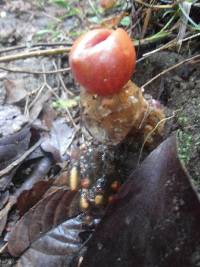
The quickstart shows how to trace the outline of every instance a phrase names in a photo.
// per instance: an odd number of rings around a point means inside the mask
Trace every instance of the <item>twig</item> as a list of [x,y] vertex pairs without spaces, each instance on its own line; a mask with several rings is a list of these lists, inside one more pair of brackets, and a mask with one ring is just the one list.
[[37,89],[38,93],[37,94],[33,100],[28,107],[28,110],[30,110],[36,102],[41,94],[46,85],[47,84],[43,83],[42,86]]
[[[69,107],[65,107],[67,113],[69,118],[72,123],[72,124],[76,130],[77,128],[77,126],[68,108]],[[73,95],[70,91],[69,92],[65,85],[63,80],[60,74],[58,74],[59,81],[60,81],[62,86],[68,95],[68,92]],[[57,66],[54,61],[53,63],[55,67],[56,70],[57,68]],[[60,99],[58,96],[57,99]]]
[[80,130],[80,127],[76,126],[75,131],[74,129],[73,135],[70,141],[65,149],[65,153],[64,154],[68,153],[67,152],[68,147],[69,148],[75,139],[75,138],[77,134]]
[[152,9],[150,8],[148,8],[145,13],[146,13],[145,16],[143,25],[142,29],[141,38],[145,38],[144,37],[146,34],[148,26],[149,25],[152,12]]
[[41,86],[42,85],[38,86],[38,88],[34,89],[26,94],[29,96],[30,98],[30,96],[35,94],[40,90]]
[[[158,48],[152,51],[148,52],[144,54],[143,53],[142,59],[141,57],[138,61],[137,59],[137,63],[145,59],[151,55],[158,52],[171,47],[177,46],[179,45],[177,41],[177,39],[175,39]],[[195,38],[200,37],[200,33],[198,33],[193,35],[192,35],[181,40],[183,42],[185,42],[191,40]]]
[[197,37],[200,37],[200,33],[196,33],[198,34],[195,34],[191,36],[185,38],[181,41],[184,42],[190,40]]
[[54,74],[62,72],[65,72],[70,70],[70,68],[57,69],[57,70],[48,71],[42,72],[44,71],[38,71],[23,69],[13,68],[9,68],[4,66],[0,66],[0,69],[10,72],[19,73],[24,73],[36,75],[45,74]]
[[[59,100],[60,98],[56,92],[55,92],[56,90],[57,92],[58,88],[55,88],[53,89],[46,81],[45,85],[50,92]],[[54,90],[55,89],[55,91]]]
[[147,100],[148,107],[147,105],[147,110],[146,110],[142,119],[139,125],[138,129],[142,129],[141,128],[144,124],[144,123],[151,112],[151,110],[149,102]]
[[145,2],[144,2],[141,0],[133,0],[133,1],[143,5],[144,6],[149,8],[158,9],[170,9],[177,5],[181,0],[174,3],[175,4],[161,5],[157,5],[149,4]]
[[1,247],[0,251],[0,255],[4,253],[8,246],[8,243],[6,243]]
[[200,58],[200,54],[196,55],[192,57],[179,62],[180,63],[174,64],[176,65],[171,66],[168,68],[164,70],[155,76],[147,82],[141,86],[141,88],[143,91],[145,87],[161,76],[174,69],[182,65],[183,64],[187,63],[196,59]]
[[28,150],[19,158],[13,162],[8,166],[7,167],[0,171],[0,177],[1,177],[7,174],[8,173],[15,167],[19,164],[23,162],[37,147],[39,147],[43,140],[44,139],[41,139],[37,142]]
[[29,52],[19,53],[17,54],[4,56],[0,57],[0,62],[8,62],[16,60],[24,59],[34,57],[46,56],[55,55],[66,53],[68,53],[69,52],[71,48],[69,47],[65,47],[67,48],[58,48],[52,49],[40,50]]
[[27,94],[26,99],[24,111],[24,115],[27,117],[29,117],[29,109],[28,111],[29,100],[30,96],[28,95]]
[[166,121],[171,119],[175,117],[175,112],[178,112],[176,111],[175,111],[172,116],[165,118],[160,120],[152,130],[152,131],[149,132],[145,138],[141,148],[140,151],[138,159],[138,165],[139,165],[142,155],[144,147],[148,139],[156,130],[160,125],[161,124],[164,122],[166,122]]
[[61,42],[57,42],[53,43],[42,43],[30,44],[30,47],[29,44],[25,45],[21,45],[9,47],[8,48],[0,49],[0,54],[3,53],[12,52],[10,51],[25,49],[30,49],[34,47],[49,47],[58,46],[62,46],[67,47],[65,46],[69,46],[73,45],[71,43]]
[[[56,64],[55,60],[52,60],[52,61],[55,71],[61,68],[61,60],[59,57],[57,61],[58,63],[58,65]],[[57,83],[58,92],[60,92],[60,81],[58,75],[56,75],[56,79]],[[59,68],[58,66],[59,65]]]
[[60,81],[62,86],[66,92],[66,93],[72,95],[70,96],[74,96],[74,94],[69,90],[67,88],[65,84],[61,75],[59,74],[61,73],[58,74],[59,78]]

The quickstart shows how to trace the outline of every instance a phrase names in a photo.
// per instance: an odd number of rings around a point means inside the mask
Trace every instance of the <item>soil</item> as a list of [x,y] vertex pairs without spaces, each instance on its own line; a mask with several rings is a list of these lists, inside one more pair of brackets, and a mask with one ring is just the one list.
[[[156,99],[160,100],[166,108],[166,113],[170,115],[175,112],[175,116],[168,125],[170,127],[168,134],[172,131],[177,130],[179,143],[178,147],[180,158],[185,165],[195,184],[198,191],[200,190],[200,134],[199,130],[200,124],[200,116],[199,112],[200,106],[200,82],[199,78],[200,72],[200,64],[192,62],[191,64],[184,64],[163,76],[162,76],[145,89],[145,93],[152,95]],[[182,47],[182,55],[175,52],[160,52],[139,63],[137,67],[137,71],[134,77],[137,82],[142,85],[161,71],[181,61],[190,56],[187,53],[187,47]],[[197,48],[192,51],[192,55],[198,52]],[[145,72],[145,76],[141,74]]]
[[[167,121],[166,132],[164,138],[170,135],[173,131],[177,130],[179,145],[179,154],[180,158],[185,165],[195,184],[198,191],[200,192],[200,134],[199,130],[200,126],[200,63],[192,62],[189,64],[183,64],[177,68],[160,77],[145,88],[144,95],[149,95],[158,100],[164,105],[167,116],[174,114],[173,118]],[[51,23],[56,24],[56,18],[64,13],[63,9],[53,5],[46,6],[39,4],[43,1],[16,1],[0,1],[0,48],[38,41],[46,41],[51,40],[52,35],[43,35],[37,33],[45,29],[49,28]],[[189,44],[183,45],[180,51],[168,51],[155,53],[138,63],[136,72],[132,79],[140,86],[144,84],[161,71],[192,55],[197,54],[199,47],[199,38]],[[27,74],[6,73],[0,70],[0,104],[3,104],[5,100],[5,85],[3,81],[6,79],[15,80],[19,79],[23,81],[25,89],[31,91],[37,88],[42,82],[42,76],[30,76]],[[17,62],[5,65],[9,67],[15,66],[23,69],[27,67],[36,70],[41,70],[43,64],[46,70],[53,70],[52,58],[37,58],[17,61]],[[80,20],[76,17],[65,18],[64,22],[59,24],[59,33],[62,37],[61,40],[71,44],[72,40],[65,32],[80,31]],[[134,148],[138,151],[133,152],[133,147],[125,145],[119,148],[119,152],[126,148],[126,155],[121,162],[121,167],[125,175],[129,174],[130,168],[134,164],[128,160],[135,158],[135,167],[140,150],[140,147]],[[0,258],[0,266],[5,267],[14,266],[15,260],[8,258]],[[53,76],[47,76],[47,81],[51,86],[55,86],[57,81],[52,79]],[[72,88],[71,76],[66,79],[66,87]],[[143,52],[141,47],[140,54]],[[145,156],[147,152],[142,155]]]

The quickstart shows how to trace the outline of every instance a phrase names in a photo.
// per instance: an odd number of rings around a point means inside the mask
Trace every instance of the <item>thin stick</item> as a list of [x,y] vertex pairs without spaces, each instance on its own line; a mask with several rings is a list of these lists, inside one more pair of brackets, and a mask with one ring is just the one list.
[[141,158],[143,152],[144,146],[148,139],[155,131],[160,125],[161,124],[166,121],[171,119],[175,117],[175,111],[172,116],[165,118],[159,121],[156,126],[152,129],[153,130],[149,132],[145,138],[141,148],[140,151],[138,159],[138,165],[139,165]]
[[141,88],[143,91],[145,87],[154,81],[161,76],[174,69],[182,65],[183,64],[184,64],[199,58],[200,56],[200,54],[196,55],[192,57],[179,62],[179,63],[176,64],[164,70],[155,76],[147,82],[141,86]]
[[8,62],[16,60],[24,59],[34,57],[46,56],[62,54],[67,53],[69,52],[71,48],[69,47],[65,47],[67,48],[58,48],[54,49],[40,50],[29,52],[19,53],[17,54],[4,56],[0,57],[0,62]]
[[4,253],[8,246],[8,243],[6,243],[1,247],[0,251],[0,255]]
[[[58,88],[60,88],[60,84],[66,92],[68,96],[68,92],[70,95],[73,95],[73,93],[69,91],[66,87],[64,82],[62,78],[62,76],[59,72],[57,76],[58,80],[58,85],[59,83]],[[58,67],[55,62],[54,60],[53,63],[54,66],[56,71],[58,68]],[[59,63],[58,63],[60,67],[60,58],[59,60]]]
[[43,140],[44,139],[41,139],[28,150],[19,158],[13,162],[8,166],[2,170],[0,172],[0,177],[1,177],[7,174],[8,173],[15,167],[24,161],[37,147],[39,147]]
[[[176,39],[174,40],[173,40],[162,46],[152,51],[148,52],[144,54],[143,54],[142,58],[141,58],[138,60],[136,61],[139,62],[143,60],[149,56],[155,53],[165,49],[168,48],[176,46],[178,46],[178,43]],[[192,35],[181,40],[183,42],[185,42],[191,40],[195,38],[200,37],[200,33],[198,33],[193,35]]]
[[158,9],[170,9],[177,5],[181,0],[176,2],[177,3],[166,5],[155,5],[149,4],[145,2],[144,2],[141,0],[135,0],[133,1],[143,5],[144,6],[149,8]]
[[69,90],[67,88],[60,73],[58,74],[60,82],[62,86],[66,92],[68,94],[72,96],[74,96],[73,92],[72,92]]
[[[65,107],[67,113],[69,118],[72,123],[72,124],[76,130],[77,128],[77,126],[68,108],[69,107]],[[70,91],[68,91],[60,74],[58,74],[59,81],[60,81],[62,86],[66,92],[68,94],[69,93],[68,92],[73,95]],[[54,65],[57,70],[57,66],[54,61]],[[60,99],[58,96],[57,99]],[[69,96],[67,94],[67,97]]]
[[29,109],[28,111],[29,100],[30,96],[28,95],[27,94],[26,99],[24,111],[24,115],[27,117],[29,117]]
[[4,49],[0,49],[0,54],[3,53],[10,52],[16,50],[27,49],[25,48],[30,49],[34,47],[45,47],[62,46],[69,46],[73,45],[71,43],[61,42],[57,42],[53,43],[40,43],[30,44],[30,46],[28,45],[21,45],[9,47]]
[[152,12],[152,10],[153,9],[149,8],[146,10],[146,12],[143,25],[142,30],[141,38],[145,38],[144,37],[146,34],[148,26],[149,25]]
[[41,71],[37,71],[24,69],[12,68],[8,68],[4,66],[0,66],[0,70],[1,69],[5,71],[17,73],[24,73],[36,75],[45,74],[54,74],[62,72],[65,72],[70,70],[70,68],[56,69],[58,70],[48,71],[44,71],[46,72]]
[[28,110],[30,110],[36,102],[44,89],[46,85],[44,82],[41,87],[38,89],[38,93],[37,94],[33,100],[28,107]]

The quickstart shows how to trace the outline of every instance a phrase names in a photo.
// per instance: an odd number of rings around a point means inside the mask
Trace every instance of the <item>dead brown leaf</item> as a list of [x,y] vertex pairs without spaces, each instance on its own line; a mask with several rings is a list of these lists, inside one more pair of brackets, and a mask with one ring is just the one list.
[[50,193],[46,193],[44,197],[22,217],[11,232],[8,241],[8,248],[11,255],[16,256],[20,256],[25,250],[29,248],[34,241],[41,237],[41,236],[67,219],[77,215],[79,213],[78,206],[79,205],[75,205],[78,196],[76,192],[69,191],[69,189],[65,187],[59,188],[55,187],[53,191],[52,187]]
[[0,139],[0,170],[4,169],[7,166],[16,159],[24,152],[28,149],[29,144],[30,140],[30,129],[29,127],[25,127],[20,131],[18,132],[7,136]]
[[41,146],[44,151],[47,152],[51,153],[51,154],[56,162],[62,162],[64,154],[65,154],[67,149],[71,143],[71,142],[73,138],[74,129],[70,128],[65,121],[66,120],[60,119],[57,120],[53,122],[53,126],[50,133],[50,136],[45,139]]
[[48,190],[52,183],[52,180],[47,180],[49,181],[42,181],[36,182],[33,186],[32,184],[32,188],[28,190],[24,190],[20,195],[17,200],[17,208],[19,211],[20,217],[39,201],[47,190]]
[[51,95],[52,95],[50,91],[48,89],[48,91],[41,95],[34,104],[30,110],[29,115],[30,120],[34,120],[33,121],[38,118],[39,115],[43,109],[44,104],[50,99]]
[[44,125],[49,129],[51,129],[53,125],[53,121],[54,121],[56,117],[56,113],[54,109],[49,105],[48,104],[44,104],[43,110],[42,112],[42,116],[40,118]]
[[45,176],[46,176],[50,169],[52,165],[52,161],[49,157],[44,157],[38,162],[29,176],[16,191],[14,195],[16,197],[17,201],[17,207],[21,216],[30,208],[40,200],[42,196],[47,190],[51,185],[53,181],[53,179],[44,181]]
[[7,95],[6,96],[6,103],[9,104],[14,104],[19,102],[25,99],[27,95],[27,91],[24,88],[24,81],[22,80],[10,80],[6,79],[4,82],[4,84],[6,91]]
[[154,266],[165,267],[173,266],[180,267],[191,267],[198,266],[199,262],[200,244],[200,204],[199,199],[192,185],[189,177],[179,160],[177,154],[175,137],[171,137],[162,143],[158,148],[153,151],[133,174],[120,190],[115,203],[110,208],[97,229],[89,243],[87,253],[80,267],[107,267],[111,266],[120,267],[156,267]]
[[45,235],[35,241],[31,246],[21,257],[18,262],[17,267],[25,267],[30,266],[28,267],[58,266],[66,267],[69,266],[72,260],[75,253],[77,253],[81,245],[81,242],[79,234],[83,231],[82,217],[80,215],[68,220],[58,226],[45,234]]

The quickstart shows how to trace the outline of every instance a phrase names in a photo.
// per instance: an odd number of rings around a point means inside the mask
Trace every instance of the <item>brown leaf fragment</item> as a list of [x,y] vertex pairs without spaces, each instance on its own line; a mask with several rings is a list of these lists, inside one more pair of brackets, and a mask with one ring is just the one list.
[[8,250],[12,256],[20,256],[35,240],[39,238],[48,231],[55,227],[67,219],[72,217],[78,215],[79,211],[77,206],[74,205],[74,202],[78,197],[76,192],[69,191],[69,189],[65,187],[59,188],[55,187],[50,193],[46,193],[44,197],[22,217],[11,232],[8,241]]
[[41,95],[34,104],[30,111],[29,116],[30,120],[34,120],[33,121],[38,118],[38,117],[42,110],[45,103],[50,99],[51,95],[52,95],[50,91],[48,89],[48,91]]
[[37,203],[42,197],[52,184],[53,180],[51,179],[52,180],[44,181],[40,181],[33,184],[32,188],[28,190],[24,190],[19,196],[17,200],[17,208],[19,211],[19,215],[21,216]]
[[7,95],[6,96],[6,103],[9,104],[14,104],[19,102],[25,99],[27,95],[27,91],[24,88],[24,80],[8,80],[8,79],[4,81],[4,85],[6,90]]
[[83,230],[82,216],[80,215],[68,220],[58,226],[45,234],[45,235],[35,241],[31,246],[21,257],[18,262],[17,267],[36,267],[34,266],[41,267],[46,266],[51,267],[58,266],[67,267],[70,263],[73,258],[74,254],[78,251],[81,245],[81,241],[79,235]]
[[199,265],[200,245],[200,203],[197,194],[192,185],[189,177],[179,160],[177,154],[175,137],[173,136],[165,141],[156,149],[152,152],[122,187],[117,196],[116,201],[108,210],[106,215],[98,226],[97,229],[89,243],[87,252],[80,267],[106,267],[110,266],[121,267],[167,267],[171,266],[175,267],[194,267]]
[[63,159],[64,154],[65,154],[67,149],[71,143],[73,136],[74,130],[68,126],[64,119],[59,119],[53,122],[53,126],[50,133],[50,136],[45,139],[41,146],[44,151],[47,152],[51,153],[51,154],[56,162],[61,162]]
[[0,137],[7,137],[20,131],[24,126],[27,122],[27,118],[23,115],[18,107],[11,105],[0,105]]
[[38,162],[33,171],[30,175],[24,182],[18,190],[14,194],[17,199],[17,207],[21,216],[29,209],[40,200],[42,196],[48,189],[51,185],[54,179],[45,181],[43,180],[45,176],[49,171],[52,165],[52,159],[47,157],[44,157]]
[[62,172],[59,176],[59,177],[56,178],[53,184],[53,185],[58,186],[69,186],[69,175],[67,171]]
[[44,104],[43,111],[40,119],[41,119],[44,125],[49,129],[51,129],[53,125],[53,121],[54,121],[56,117],[56,113],[54,109],[49,105],[48,104]]
[[30,129],[29,127],[25,127],[20,131],[18,132],[7,136],[0,139],[0,170],[4,169],[6,167],[15,160],[24,152],[28,149],[31,134],[30,133]]

